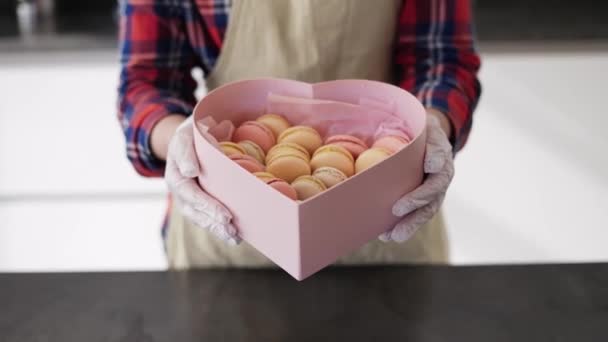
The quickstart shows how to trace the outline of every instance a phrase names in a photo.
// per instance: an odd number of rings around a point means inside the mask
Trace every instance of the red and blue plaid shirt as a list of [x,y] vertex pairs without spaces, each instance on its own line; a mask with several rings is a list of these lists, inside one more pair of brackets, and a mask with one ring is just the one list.
[[[191,115],[195,102],[194,91],[197,85],[190,73],[194,67],[201,67],[205,75],[210,73],[220,53],[229,18],[231,0],[122,0],[121,5],[120,36],[121,70],[119,92],[119,119],[126,137],[127,155],[137,172],[144,176],[154,177],[163,175],[164,163],[153,155],[150,146],[150,134],[153,127],[159,120],[170,114]],[[448,115],[453,127],[454,136],[452,142],[455,150],[459,150],[465,143],[472,124],[472,114],[480,95],[480,85],[476,75],[480,66],[480,60],[474,45],[470,0],[405,0],[401,10],[395,45],[394,61],[398,85],[416,95],[426,107],[432,107]]]

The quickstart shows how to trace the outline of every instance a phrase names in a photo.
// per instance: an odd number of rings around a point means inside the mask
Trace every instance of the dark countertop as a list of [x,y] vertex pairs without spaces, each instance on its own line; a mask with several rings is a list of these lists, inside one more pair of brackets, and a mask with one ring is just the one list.
[[37,274],[0,274],[0,341],[88,341],[311,341],[473,341],[608,341],[608,264],[460,267],[440,267],[434,266],[329,268],[302,282],[297,282],[280,270],[218,270],[183,272]]

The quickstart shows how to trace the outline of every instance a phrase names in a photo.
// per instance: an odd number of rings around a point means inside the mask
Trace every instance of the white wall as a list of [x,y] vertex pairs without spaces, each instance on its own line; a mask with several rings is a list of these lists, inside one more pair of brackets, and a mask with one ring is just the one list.
[[0,103],[0,271],[41,270],[76,270],[159,269],[165,267],[159,228],[165,208],[164,183],[160,180],[143,179],[136,175],[126,159],[123,149],[124,144],[121,131],[115,116],[117,77],[116,57],[113,52],[92,52],[83,53],[60,53],[40,55],[0,55],[0,93],[3,99]]
[[[57,53],[41,55],[0,54],[0,222],[0,271],[162,269],[166,267],[160,239],[159,226],[164,212],[165,188],[161,180],[142,179],[133,172],[124,155],[122,135],[115,117],[116,57],[112,52],[91,51],[80,53]],[[578,53],[520,54],[485,53],[482,75],[484,93],[469,144],[457,159],[457,174],[445,205],[452,242],[452,258],[457,264],[517,262],[608,261],[608,159],[608,136],[604,131],[608,125],[601,82],[608,78],[608,52]]]
[[482,100],[477,111],[473,134],[466,148],[457,158],[455,181],[449,192],[446,204],[450,235],[454,245],[453,260],[458,263],[606,261],[608,257],[608,119],[605,103],[607,95],[604,81],[608,75],[608,52],[596,53],[577,52],[565,54],[486,54],[481,78],[484,86]]

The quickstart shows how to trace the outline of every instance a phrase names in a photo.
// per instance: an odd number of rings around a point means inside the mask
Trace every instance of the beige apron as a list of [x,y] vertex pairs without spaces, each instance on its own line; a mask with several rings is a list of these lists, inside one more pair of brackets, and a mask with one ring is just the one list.
[[[241,79],[261,77],[275,77],[295,79],[310,82],[350,78],[378,80],[390,82],[395,31],[402,1],[394,0],[369,1],[357,0],[234,0],[222,51],[214,69],[205,81],[209,91],[223,84]],[[167,240],[167,250],[170,268],[215,267],[257,267],[274,265],[271,261],[245,242],[236,247],[232,247],[217,239],[203,228],[194,226],[185,220],[177,207],[172,207]],[[446,235],[442,218],[439,214],[405,243],[386,243],[376,240],[369,242],[358,250],[340,259],[337,264],[422,263],[446,263],[448,256]]]

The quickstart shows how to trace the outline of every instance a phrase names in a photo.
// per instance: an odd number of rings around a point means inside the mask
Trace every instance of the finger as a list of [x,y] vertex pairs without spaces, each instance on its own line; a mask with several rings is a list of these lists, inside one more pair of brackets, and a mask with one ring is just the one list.
[[430,174],[439,172],[443,169],[445,165],[452,157],[451,151],[446,152],[443,147],[431,143],[427,143],[423,168],[425,173]]
[[179,128],[172,140],[170,150],[180,172],[184,177],[193,178],[200,174],[200,165],[195,150],[193,133],[191,124]]
[[232,241],[233,239],[235,245],[239,245],[242,240],[239,235],[238,232],[237,228],[231,223],[227,223],[229,224],[226,224],[226,230],[232,238]]
[[387,232],[389,236],[385,236],[383,241],[388,241],[403,242],[411,238],[421,226],[428,222],[438,211],[443,200],[443,195],[435,201],[413,212],[406,216],[398,223],[395,226],[391,231]]
[[427,205],[435,199],[439,195],[443,195],[446,191],[453,178],[453,164],[450,162],[445,165],[444,170],[438,173],[430,174],[419,187],[404,196],[395,203],[392,209],[393,214],[400,217],[408,214],[422,207]]
[[[240,242],[240,238],[237,238],[236,231],[232,225],[228,224],[214,223],[208,228],[210,232],[214,235],[219,239],[226,242],[231,245],[236,245]],[[231,229],[234,233],[234,235],[230,234]]]
[[378,236],[379,239],[384,242],[388,242],[391,241],[390,238],[392,229],[388,231],[383,233]]
[[427,122],[427,142],[441,147],[442,150],[446,152],[451,152],[452,147],[446,134],[441,127],[438,119],[434,117],[431,118],[434,119]]
[[211,230],[217,229],[221,229],[225,231],[229,237],[233,237],[237,236],[238,232],[236,228],[233,224],[229,223],[225,223],[219,222],[215,220],[205,212],[196,210],[193,206],[184,203],[179,200],[177,200],[178,205],[183,215],[190,221],[194,224],[200,227]]
[[213,225],[219,223],[221,223],[214,219],[205,212],[199,211],[194,208],[190,205],[184,203],[178,200],[180,210],[184,216],[192,223],[199,227],[203,228],[208,229]]
[[173,159],[168,159],[165,167],[165,171],[164,178],[171,192],[175,192],[177,188],[179,188],[181,184],[188,180],[189,178],[184,177],[179,170],[176,163]]
[[445,163],[452,159],[452,147],[440,126],[429,123],[427,131],[427,142],[425,156],[424,167],[425,173],[436,173],[443,169]]
[[238,232],[235,226],[230,223],[226,223],[214,222],[209,225],[208,229],[219,237],[223,239],[224,240],[228,238],[228,237],[233,238],[238,236]]
[[224,207],[221,203],[207,193],[203,191],[195,179],[185,179],[173,193],[183,202],[188,204],[198,211],[204,212],[217,222],[228,223],[232,219],[232,215],[228,209]]
[[236,245],[240,243],[241,239],[238,237],[236,228],[230,223],[225,224],[215,221],[203,212],[199,212],[190,206],[186,205],[184,206],[180,206],[180,210],[186,219],[199,228],[207,230],[219,239],[225,241],[231,245]]

